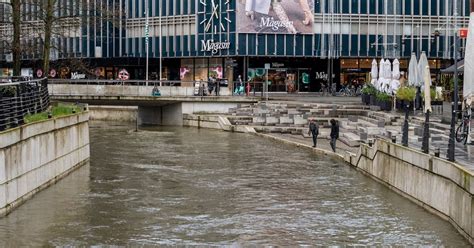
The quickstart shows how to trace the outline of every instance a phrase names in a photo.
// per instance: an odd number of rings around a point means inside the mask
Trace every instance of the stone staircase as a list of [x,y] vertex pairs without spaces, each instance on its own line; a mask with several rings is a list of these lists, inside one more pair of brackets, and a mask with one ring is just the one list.
[[357,102],[342,105],[334,104],[304,103],[268,102],[260,102],[253,104],[243,104],[234,109],[230,109],[228,118],[232,125],[245,125],[252,126],[257,132],[270,133],[286,133],[307,136],[308,122],[311,119],[315,120],[320,126],[320,135],[325,136],[329,136],[330,120],[333,119],[339,120],[340,125],[340,140],[350,146],[356,146],[370,138],[382,135],[387,135],[385,127],[394,123],[399,123],[399,116],[388,113],[370,111],[369,107]]

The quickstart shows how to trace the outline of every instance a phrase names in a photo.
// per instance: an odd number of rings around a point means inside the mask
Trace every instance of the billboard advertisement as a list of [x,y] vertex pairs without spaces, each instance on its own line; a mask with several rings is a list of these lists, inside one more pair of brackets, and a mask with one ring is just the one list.
[[313,34],[314,12],[314,0],[239,0],[237,3],[237,32],[242,33],[264,33],[287,34]]

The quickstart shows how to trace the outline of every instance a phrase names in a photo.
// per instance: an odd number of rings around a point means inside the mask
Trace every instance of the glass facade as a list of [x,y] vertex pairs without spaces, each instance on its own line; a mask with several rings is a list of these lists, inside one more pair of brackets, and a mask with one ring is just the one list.
[[[75,57],[85,59],[102,59],[95,64],[106,63],[104,59],[114,59],[113,65],[126,58],[137,66],[143,66],[147,48],[145,35],[146,11],[148,9],[149,41],[148,49],[150,59],[164,58],[168,61],[176,60],[173,65],[209,64],[198,59],[207,58],[240,58],[237,62],[241,73],[245,74],[251,63],[241,58],[287,58],[342,59],[361,58],[365,59],[378,58],[408,58],[412,52],[419,54],[425,50],[431,59],[453,59],[453,32],[442,31],[440,38],[432,39],[432,32],[437,28],[448,29],[455,25],[467,28],[470,8],[468,0],[307,0],[314,14],[313,33],[281,33],[237,32],[237,17],[240,5],[245,4],[246,0],[215,0],[215,7],[212,0],[57,0],[58,9],[66,9],[61,15],[70,16],[69,20],[80,20],[81,25],[76,27],[71,23],[67,33],[54,38],[54,44],[57,48],[57,59]],[[40,37],[23,40],[25,47],[35,47],[35,49],[25,49],[23,59],[40,59],[41,41]],[[8,49],[9,35],[3,35],[0,41],[0,65],[6,65],[5,55],[9,53]],[[35,19],[35,8],[26,0],[22,11],[31,14],[24,17],[26,22]],[[0,34],[7,34],[12,27],[5,21],[0,24]],[[0,2],[0,10],[4,19],[9,15],[8,7]],[[222,45],[225,47],[214,50],[206,48]],[[295,68],[295,75],[307,67]],[[225,66],[225,60],[220,60],[220,66]],[[73,8],[60,8],[65,6],[78,6]],[[214,67],[217,62],[211,61]],[[174,74],[170,68],[169,73]],[[196,72],[202,77],[201,72]]]

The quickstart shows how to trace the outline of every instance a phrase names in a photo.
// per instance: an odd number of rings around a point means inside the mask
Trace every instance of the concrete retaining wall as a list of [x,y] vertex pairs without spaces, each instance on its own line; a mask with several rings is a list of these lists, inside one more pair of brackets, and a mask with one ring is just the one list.
[[89,139],[89,112],[44,121],[23,126],[0,133],[0,216],[6,215],[37,192],[55,182],[79,166],[87,162],[90,156]]
[[462,234],[472,243],[474,243],[474,214],[473,216],[474,204],[473,196],[474,190],[474,174],[453,163],[383,140],[378,140],[372,148],[362,144],[359,154],[356,156],[347,155],[345,160],[360,170],[432,212],[451,222],[458,230]]
[[115,106],[89,106],[90,120],[106,121],[123,122],[135,122],[137,114],[138,107]]

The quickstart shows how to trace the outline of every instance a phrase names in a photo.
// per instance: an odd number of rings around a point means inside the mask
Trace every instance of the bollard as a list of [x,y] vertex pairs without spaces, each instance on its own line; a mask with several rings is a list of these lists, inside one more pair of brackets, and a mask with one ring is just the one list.
[[372,147],[373,145],[373,140],[371,139],[368,140],[369,147]]
[[75,114],[76,112],[75,108],[74,110],[73,108],[72,113]]
[[52,117],[52,113],[50,112],[48,112],[48,119],[51,119]]
[[392,138],[392,143],[396,144],[396,136],[392,136],[392,137],[391,140]]
[[439,159],[440,155],[440,148],[439,147],[435,149],[435,157],[438,157]]

